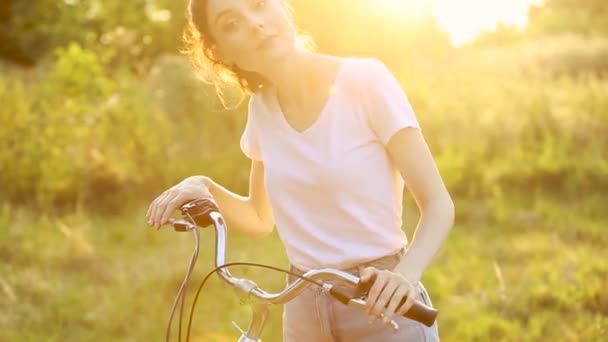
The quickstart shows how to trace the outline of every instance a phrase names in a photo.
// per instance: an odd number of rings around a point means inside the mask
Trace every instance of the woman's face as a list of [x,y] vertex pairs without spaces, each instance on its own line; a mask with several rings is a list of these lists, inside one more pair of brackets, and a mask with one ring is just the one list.
[[235,64],[242,69],[249,71],[258,72],[265,70],[274,63],[293,52],[295,48],[295,31],[288,13],[280,0],[208,0],[207,9],[209,28],[216,44],[216,48],[220,58],[225,64]]

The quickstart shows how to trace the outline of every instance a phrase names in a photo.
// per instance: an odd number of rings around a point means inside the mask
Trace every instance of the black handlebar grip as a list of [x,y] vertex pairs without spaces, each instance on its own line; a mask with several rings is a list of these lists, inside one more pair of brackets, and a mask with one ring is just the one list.
[[196,199],[189,202],[185,204],[181,207],[181,211],[184,217],[188,218],[192,218],[197,226],[202,227],[206,227],[212,224],[213,222],[209,214],[212,212],[219,212],[219,209],[217,205],[214,201],[210,199],[205,198],[203,199]]
[[[402,315],[405,317],[417,321],[429,327],[433,325],[438,314],[438,310],[428,306],[425,304],[415,300],[414,303],[407,312]],[[347,306],[349,301],[354,298],[364,297],[368,294],[373,282],[370,281],[365,283],[360,283],[354,290],[341,288],[332,287],[329,292],[335,298]],[[400,306],[404,304],[407,298],[408,297],[404,297],[399,305]]]

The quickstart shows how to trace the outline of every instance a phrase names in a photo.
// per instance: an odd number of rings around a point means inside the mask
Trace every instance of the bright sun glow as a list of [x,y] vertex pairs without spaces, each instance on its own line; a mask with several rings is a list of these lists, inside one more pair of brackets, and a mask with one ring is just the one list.
[[418,17],[430,12],[430,0],[367,0],[367,3],[371,4],[386,15],[391,15],[402,18],[405,16],[408,17]]
[[442,29],[449,34],[453,43],[459,45],[475,39],[481,31],[485,29],[489,30],[494,29],[499,22],[523,28],[527,22],[527,12],[529,4],[541,4],[543,0],[369,0],[378,9],[394,17],[420,16],[430,12],[435,18]]

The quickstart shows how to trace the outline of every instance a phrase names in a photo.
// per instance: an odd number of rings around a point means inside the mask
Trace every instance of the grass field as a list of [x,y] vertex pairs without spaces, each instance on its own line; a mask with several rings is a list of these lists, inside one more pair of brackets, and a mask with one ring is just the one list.
[[[439,326],[442,341],[601,341],[608,333],[608,262],[605,251],[608,240],[608,215],[599,196],[576,199],[550,197],[528,198],[514,194],[501,202],[489,201],[456,200],[458,221],[441,252],[423,278],[436,308],[440,309]],[[34,217],[29,213],[5,206],[0,214],[0,341],[159,341],[164,339],[165,328],[171,304],[185,271],[193,245],[192,234],[177,234],[167,229],[156,232],[144,226],[144,206],[127,214],[100,217],[83,213],[60,217]],[[234,319],[241,327],[248,324],[249,311],[215,278],[206,286],[197,306],[193,335],[196,341],[235,341],[237,335],[230,322]],[[229,238],[229,261],[252,261],[286,267],[286,258],[276,234],[262,240],[253,241],[233,233]],[[188,298],[192,299],[195,286],[212,265],[213,231],[205,229],[202,233],[201,253]],[[285,276],[267,270],[235,268],[233,274],[250,277],[267,290],[276,291],[282,288]],[[264,341],[281,341],[281,308],[275,306],[265,329]],[[416,208],[406,195],[405,228],[409,237],[416,221]]]
[[[216,88],[197,79],[188,58],[178,54],[177,35],[183,26],[185,1],[4,1],[0,7],[0,56],[12,51],[3,45],[6,40],[41,58],[28,69],[0,58],[0,341],[162,341],[172,301],[184,276],[194,242],[191,235],[149,230],[144,221],[145,209],[153,197],[189,175],[202,174],[243,195],[248,187],[250,164],[238,145],[247,119],[247,97],[228,84],[222,85],[226,107],[216,95]],[[416,113],[438,169],[456,204],[456,223],[445,244],[422,279],[440,313],[439,328],[442,341],[608,341],[608,64],[607,11],[599,11],[601,1],[545,1],[546,11],[530,11],[530,28],[518,33],[506,27],[461,47],[452,47],[433,21],[391,23],[382,16],[368,22],[370,8],[353,6],[353,1],[298,1],[303,25],[319,44],[320,51],[345,56],[375,57],[383,61],[403,88]],[[217,342],[237,340],[231,321],[246,327],[250,313],[215,276],[205,289],[197,307],[193,335],[196,341]],[[255,242],[237,234],[230,234],[228,261],[247,261],[287,267],[287,258],[276,233]],[[284,285],[285,275],[263,269],[237,268],[232,274],[250,277],[267,291],[279,291]],[[188,299],[212,263],[214,232],[203,229],[200,258],[191,283]],[[281,307],[275,307],[266,326],[264,342],[281,341]],[[417,221],[417,209],[406,193],[405,231],[410,238]],[[13,2],[22,9],[13,23],[6,12]],[[149,13],[170,14],[168,20],[154,21]]]

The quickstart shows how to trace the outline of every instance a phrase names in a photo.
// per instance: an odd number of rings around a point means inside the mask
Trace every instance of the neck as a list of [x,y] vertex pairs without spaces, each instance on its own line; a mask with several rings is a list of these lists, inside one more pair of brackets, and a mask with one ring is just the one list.
[[304,101],[307,91],[314,82],[314,78],[316,67],[316,55],[307,51],[296,49],[291,57],[285,58],[283,62],[274,65],[264,73],[265,78],[269,81],[276,92],[279,98],[286,99],[296,102]]

